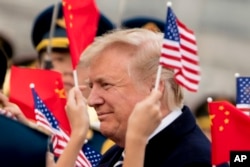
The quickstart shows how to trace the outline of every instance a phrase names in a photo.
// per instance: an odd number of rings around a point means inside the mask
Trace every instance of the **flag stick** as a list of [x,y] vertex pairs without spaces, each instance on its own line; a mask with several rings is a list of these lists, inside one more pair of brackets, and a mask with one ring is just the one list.
[[210,97],[208,97],[207,100],[208,103],[212,102],[214,100]]
[[116,23],[118,29],[119,27],[120,29],[122,20],[122,15],[123,15],[126,3],[126,0],[120,0],[119,3],[118,10],[118,14],[117,25]]
[[155,84],[155,90],[158,90],[160,79],[161,75],[162,67],[160,64],[158,67],[156,79]]
[[235,76],[236,78],[241,76],[240,75],[239,73],[235,73]]
[[58,13],[59,3],[55,3],[54,6],[53,11],[52,18],[50,26],[49,39],[49,43],[46,49],[47,49],[47,53],[49,54],[50,57],[51,49],[51,44],[54,33],[55,27],[55,23]]
[[51,69],[52,68],[51,57],[52,40],[52,39],[54,35],[55,25],[55,24],[58,13],[59,3],[55,3],[54,5],[52,17],[51,23],[50,26],[49,39],[48,43],[49,42],[46,48],[47,54],[45,57],[45,67],[43,68],[47,69]]
[[78,83],[77,70],[75,68],[73,71],[73,75],[75,87],[78,87]]
[[[161,77],[162,65],[159,65],[158,67],[156,79],[155,84],[155,90],[157,90],[159,86],[160,78]],[[173,4],[170,2],[171,1],[167,2],[167,6],[171,6]],[[165,22],[165,24],[166,24],[166,23]]]
[[171,7],[172,6],[172,2],[170,1],[168,1],[167,4],[167,6]]

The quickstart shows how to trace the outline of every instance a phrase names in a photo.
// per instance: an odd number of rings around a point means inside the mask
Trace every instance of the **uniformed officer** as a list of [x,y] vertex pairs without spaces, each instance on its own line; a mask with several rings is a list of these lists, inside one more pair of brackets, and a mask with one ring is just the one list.
[[[62,73],[62,77],[66,94],[68,90],[74,86],[74,82],[72,64],[70,54],[69,45],[69,41],[67,37],[65,24],[63,16],[63,10],[62,5],[60,2],[58,8],[58,13],[56,18],[54,28],[54,32],[52,37],[50,40],[50,32],[53,13],[54,5],[50,6],[38,14],[34,21],[31,34],[32,43],[34,47],[38,54],[39,64],[41,68],[51,68],[61,73]],[[93,108],[89,108],[90,124],[90,129],[88,135],[88,143],[93,146],[96,150],[102,153],[110,147],[114,143],[111,141],[106,139],[99,131],[99,121],[95,112]],[[96,36],[102,35],[102,34],[115,28],[114,24],[106,17],[101,13],[100,16]],[[51,52],[48,56],[48,50],[47,46],[51,48]],[[79,79],[79,85],[81,85],[81,81]]]

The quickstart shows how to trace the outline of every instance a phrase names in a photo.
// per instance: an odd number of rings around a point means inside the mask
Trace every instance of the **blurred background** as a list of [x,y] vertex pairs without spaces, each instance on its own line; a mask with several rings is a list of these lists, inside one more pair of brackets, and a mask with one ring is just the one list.
[[[172,8],[179,19],[195,32],[198,45],[198,52],[200,60],[201,72],[201,81],[198,93],[192,93],[185,90],[186,102],[193,109],[203,100],[212,95],[216,95],[235,98],[235,73],[250,76],[250,68],[248,63],[250,55],[250,23],[248,19],[250,18],[250,0],[172,0]],[[14,49],[14,58],[17,62],[32,56],[36,57],[31,41],[31,29],[35,18],[38,13],[46,7],[58,1],[59,0],[20,0],[16,1],[4,0],[0,0],[0,35],[4,36],[10,40]],[[119,26],[122,20],[138,16],[146,16],[164,21],[166,16],[166,0],[96,0],[98,8],[115,24]]]

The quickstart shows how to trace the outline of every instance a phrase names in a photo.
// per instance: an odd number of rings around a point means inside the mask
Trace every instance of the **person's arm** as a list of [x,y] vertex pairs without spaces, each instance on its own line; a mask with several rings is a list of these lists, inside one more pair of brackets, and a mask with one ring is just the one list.
[[[89,128],[89,118],[86,103],[85,104],[86,99],[82,96],[81,91],[77,88],[73,88],[69,93],[68,101],[65,107],[67,114],[71,127],[71,132],[70,139],[62,154],[58,159],[57,163],[54,163],[53,156],[52,154],[48,152],[47,157],[47,167],[74,167],[75,165],[76,159],[83,145],[86,138],[87,132]],[[31,121],[27,118],[16,104],[9,102],[8,98],[0,92],[0,104],[2,105],[3,109],[12,114],[12,116],[20,122],[29,127],[43,132],[44,133],[48,134],[45,128],[36,125],[36,123]]]
[[[9,100],[7,96],[5,96],[1,91],[0,93],[0,103],[2,107],[2,109],[6,111],[6,116],[12,117],[16,119],[20,122],[28,126],[30,125],[29,121],[24,115],[20,109],[16,104],[9,102]],[[31,125],[32,127],[34,126],[32,125]]]
[[148,140],[148,138],[155,129],[160,123],[162,118],[162,115],[160,109],[160,104],[161,92],[154,90],[153,90],[149,96],[145,99],[138,103],[136,105],[128,121],[128,126],[126,135],[125,156],[123,164],[123,167],[143,167],[144,165],[144,160],[145,150]]
[[1,91],[0,93],[0,102],[2,110],[3,111],[5,111],[4,115],[13,119],[15,119],[21,123],[33,129],[35,129],[50,136],[51,134],[51,132],[41,126],[38,126],[35,122],[28,119],[23,113],[19,107],[19,106],[14,103],[10,102],[7,96],[5,96]]
[[33,129],[35,129],[50,136],[51,134],[51,132],[41,126],[38,126],[35,122],[28,119],[23,113],[17,104],[13,103],[9,101],[8,97],[1,92],[0,93],[0,105],[1,103],[2,110],[6,112],[4,115],[13,119],[15,119],[21,123]]
[[89,128],[89,118],[87,110],[87,107],[85,102],[86,100],[82,95],[79,89],[80,88],[73,88],[69,91],[68,100],[65,109],[66,109],[71,128],[71,132],[70,139],[68,143],[63,152],[59,158],[55,166],[58,167],[74,167],[78,155],[83,145],[86,138],[87,132]]

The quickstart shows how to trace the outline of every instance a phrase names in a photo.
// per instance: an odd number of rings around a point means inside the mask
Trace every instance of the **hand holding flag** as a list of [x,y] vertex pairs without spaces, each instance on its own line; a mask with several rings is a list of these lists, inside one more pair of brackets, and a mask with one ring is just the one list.
[[[88,129],[89,125],[89,116],[87,111],[87,107],[86,103],[84,104],[86,101],[81,92],[80,89],[75,87],[69,91],[68,101],[66,106],[67,114],[71,125],[72,131],[72,133],[77,134],[77,136],[87,136]],[[91,163],[93,167],[97,166],[102,156],[102,155],[86,142],[83,147],[82,149],[84,153],[84,154]]]
[[[41,126],[50,131],[53,135],[52,139],[53,147],[53,152],[56,157],[60,157],[67,145],[70,140],[69,134],[67,133],[61,128],[59,123],[52,113],[48,109],[44,103],[35,90],[34,85],[31,85],[31,88],[34,101],[35,105],[35,111],[37,122],[37,124]],[[92,167],[97,166],[101,158],[101,154],[95,150],[87,143],[85,143],[83,147],[83,150],[80,150],[76,160],[76,165],[82,167]],[[81,99],[81,95],[80,92],[76,92],[76,96],[75,98],[71,97],[75,94],[71,93],[75,90],[74,89],[70,91],[69,98],[71,100],[76,98],[76,103],[82,103],[83,99]],[[76,126],[81,126],[81,121],[80,123],[74,120],[73,123],[71,119],[71,122],[74,124],[70,124]],[[76,108],[78,111],[83,112],[78,107],[77,105]],[[88,117],[86,117],[87,119],[86,121],[88,125]],[[82,105],[78,105],[81,107],[82,107]],[[84,113],[88,114],[87,112]],[[74,114],[72,117],[75,116]],[[82,123],[86,124],[85,122]],[[83,128],[87,129],[86,127]]]
[[[35,111],[37,122],[40,126],[42,126],[51,131],[53,135],[52,139],[53,147],[53,151],[55,156],[58,157],[62,154],[70,139],[68,134],[61,129],[59,123],[52,113],[51,112],[44,103],[35,90],[34,85],[33,83],[31,86],[32,94],[35,105]],[[76,164],[77,166],[86,167],[91,167],[91,165],[87,158],[85,156],[82,151],[80,151],[76,159]]]

